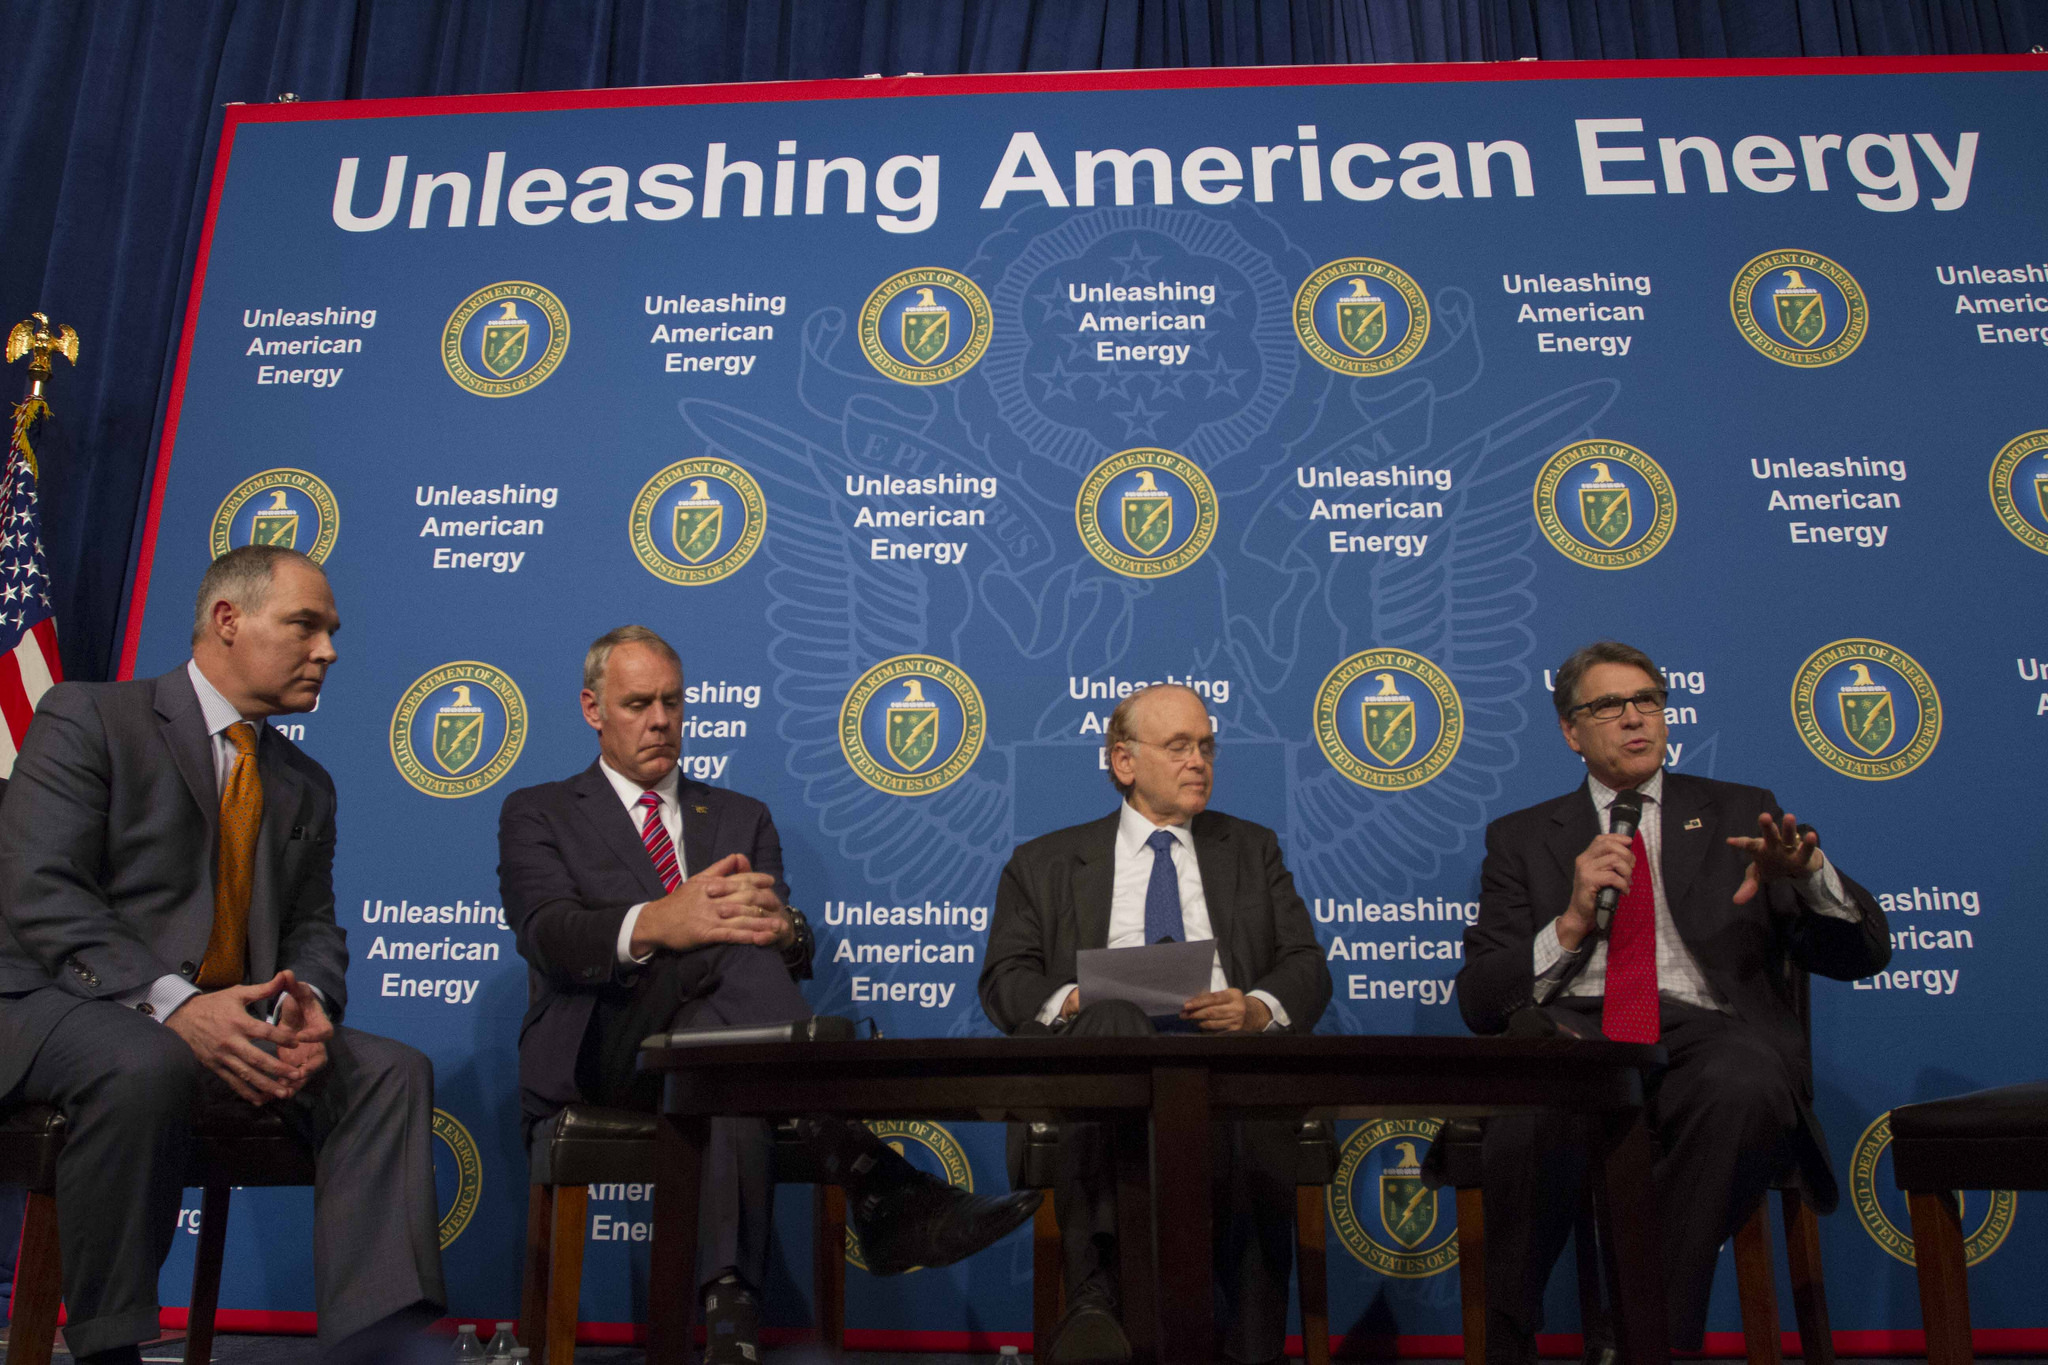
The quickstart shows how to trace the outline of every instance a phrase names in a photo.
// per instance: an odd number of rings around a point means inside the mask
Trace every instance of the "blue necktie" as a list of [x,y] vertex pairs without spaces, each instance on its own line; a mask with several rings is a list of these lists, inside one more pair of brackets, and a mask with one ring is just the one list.
[[1163,828],[1154,832],[1145,843],[1154,851],[1154,860],[1145,903],[1145,943],[1155,944],[1166,938],[1183,942],[1185,933],[1177,875],[1172,854],[1176,840],[1173,834]]

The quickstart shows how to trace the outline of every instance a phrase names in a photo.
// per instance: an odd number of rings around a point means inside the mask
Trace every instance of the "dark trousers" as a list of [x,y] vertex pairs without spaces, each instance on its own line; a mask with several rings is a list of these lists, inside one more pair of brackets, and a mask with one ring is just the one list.
[[[158,1336],[157,1277],[176,1230],[194,1110],[208,1089],[224,1090],[173,1030],[129,1008],[94,1000],[69,1010],[47,1036],[17,1091],[23,1099],[50,1104],[65,1114],[70,1128],[57,1171],[57,1203],[68,1342],[74,1354],[89,1354]],[[427,1057],[404,1044],[348,1028],[337,1028],[324,1070],[280,1110],[289,1124],[316,1149],[314,1257],[320,1341],[327,1349],[395,1317],[433,1318],[444,1304],[432,1149],[433,1072]]]
[[[1668,1069],[1647,1081],[1645,1117],[1661,1151],[1654,1167],[1672,1344],[1683,1350],[1700,1346],[1719,1250],[1747,1218],[1771,1183],[1790,1163],[1800,1118],[1797,1096],[1785,1059],[1757,1030],[1730,1016],[1666,999],[1661,1004],[1662,1043],[1671,1057]],[[1502,1362],[1533,1361],[1545,1285],[1580,1212],[1587,1175],[1590,1136],[1583,1118],[1543,1113],[1489,1118],[1483,1148],[1483,1191],[1488,1238],[1489,1359]],[[1548,1009],[1582,1036],[1598,1038],[1601,1000],[1559,1001]]]
[[[1219,1350],[1234,1361],[1267,1361],[1282,1354],[1294,1240],[1296,1125],[1283,1121],[1240,1121],[1212,1126],[1212,1196]],[[1118,1301],[1117,1197],[1110,1134],[1102,1123],[1071,1123],[1061,1125],[1056,1195],[1069,1303],[1091,1296]],[[1157,1029],[1138,1007],[1122,1000],[1084,1005],[1063,1032],[1073,1038],[1151,1036]],[[1173,1173],[1155,1170],[1155,1198],[1165,1204],[1174,1198]],[[1043,1034],[1034,1020],[1017,1034]]]
[[[595,1009],[578,1064],[578,1089],[599,1104],[653,1111],[659,1102],[659,1078],[635,1070],[640,1042],[650,1034],[684,1028],[770,1024],[810,1018],[811,1011],[776,951],[744,945],[719,945],[681,953],[661,953],[629,981],[607,988]],[[732,1273],[757,1290],[765,1284],[772,1217],[772,1140],[766,1122],[755,1118],[719,1118],[712,1122],[702,1173],[699,1234],[700,1287]]]

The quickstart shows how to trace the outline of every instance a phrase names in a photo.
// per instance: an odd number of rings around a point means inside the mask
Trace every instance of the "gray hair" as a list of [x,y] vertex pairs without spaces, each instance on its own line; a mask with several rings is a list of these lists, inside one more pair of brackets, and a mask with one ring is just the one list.
[[680,670],[682,666],[679,654],[666,640],[650,629],[640,625],[628,624],[613,629],[593,642],[586,653],[583,668],[583,687],[594,694],[602,706],[605,679],[610,657],[617,647],[628,644],[641,644],[653,649]]
[[324,576],[324,570],[305,554],[285,547],[252,544],[229,550],[214,560],[203,577],[198,591],[192,633],[192,642],[197,644],[208,630],[214,605],[224,600],[246,614],[260,609],[267,600],[279,563],[296,562]]
[[1601,640],[1585,646],[1574,652],[1554,673],[1553,704],[1560,719],[1565,720],[1578,701],[1576,694],[1579,682],[1587,671],[1596,664],[1609,663],[1632,666],[1649,675],[1660,689],[1666,687],[1666,678],[1646,653],[1632,646],[1612,640]]

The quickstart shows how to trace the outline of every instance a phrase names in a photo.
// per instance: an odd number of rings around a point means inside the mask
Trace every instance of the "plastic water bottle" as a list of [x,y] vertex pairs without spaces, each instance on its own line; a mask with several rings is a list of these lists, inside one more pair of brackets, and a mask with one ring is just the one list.
[[495,1332],[485,1350],[485,1360],[493,1365],[513,1360],[513,1352],[518,1345],[514,1331],[516,1324],[510,1321],[495,1322]]
[[528,1347],[514,1347],[510,1354],[509,1359],[513,1365],[519,1365],[530,1360],[530,1351]]
[[481,1362],[485,1360],[485,1348],[478,1338],[475,1325],[466,1323],[460,1326],[451,1355],[452,1360],[458,1362]]

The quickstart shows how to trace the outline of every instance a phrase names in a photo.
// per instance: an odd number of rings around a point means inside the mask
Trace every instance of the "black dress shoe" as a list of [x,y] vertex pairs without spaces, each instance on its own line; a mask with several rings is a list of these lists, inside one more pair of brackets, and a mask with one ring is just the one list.
[[758,1365],[762,1358],[758,1341],[761,1313],[758,1297],[736,1278],[728,1277],[705,1288],[702,1299],[706,1334],[705,1365]]
[[1110,1303],[1098,1298],[1084,1296],[1071,1305],[1056,1328],[1046,1359],[1053,1365],[1123,1365],[1131,1359],[1131,1346]]
[[900,1274],[915,1268],[945,1266],[980,1251],[1030,1220],[1044,1197],[1040,1190],[1021,1191],[999,1196],[975,1195],[920,1172],[903,1184],[860,1198],[849,1213],[870,1273],[880,1276]]

